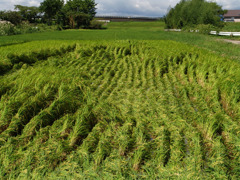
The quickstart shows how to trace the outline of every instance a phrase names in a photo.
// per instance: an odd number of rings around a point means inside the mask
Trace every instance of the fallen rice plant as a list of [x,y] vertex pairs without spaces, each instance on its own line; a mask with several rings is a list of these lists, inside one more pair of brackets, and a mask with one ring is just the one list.
[[[236,179],[240,177],[240,125],[239,121],[240,113],[240,78],[239,73],[240,65],[204,50],[194,48],[187,45],[171,41],[102,41],[94,42],[83,41],[79,42],[62,42],[63,48],[35,52],[34,48],[15,55],[8,55],[13,51],[8,46],[0,48],[5,49],[0,56],[4,58],[0,63],[5,64],[1,71],[0,86],[0,179],[57,179],[61,178],[80,179],[137,179],[141,178],[154,179],[164,179],[169,178],[178,179]],[[10,71],[4,69],[13,68],[14,64],[22,64]],[[4,59],[7,55],[10,60]]]

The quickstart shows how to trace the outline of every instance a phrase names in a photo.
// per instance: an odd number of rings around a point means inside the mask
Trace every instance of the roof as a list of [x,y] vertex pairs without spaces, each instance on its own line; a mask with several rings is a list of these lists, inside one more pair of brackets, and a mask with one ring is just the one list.
[[240,17],[240,10],[228,10],[228,11],[225,15],[224,13],[224,17]]

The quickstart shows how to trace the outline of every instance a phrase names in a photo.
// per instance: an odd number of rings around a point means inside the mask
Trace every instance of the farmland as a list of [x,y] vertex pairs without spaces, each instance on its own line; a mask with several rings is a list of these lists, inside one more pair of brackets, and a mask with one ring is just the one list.
[[[225,43],[215,42],[215,38],[196,34],[181,33],[176,35],[162,31],[162,27],[154,26],[149,27],[134,24],[128,28],[121,24],[122,29],[116,24],[111,24],[107,30],[91,31],[90,30],[57,32],[51,36],[45,33],[28,37],[24,35],[1,38],[0,65],[1,70],[0,85],[0,179],[140,179],[169,179],[237,179],[240,175],[240,92],[240,70],[238,46],[227,44],[233,48],[232,54],[226,50],[216,50]],[[200,42],[212,48],[208,51]],[[69,36],[56,35],[63,33]],[[211,42],[204,41],[211,38]],[[82,34],[86,36],[75,36]]]

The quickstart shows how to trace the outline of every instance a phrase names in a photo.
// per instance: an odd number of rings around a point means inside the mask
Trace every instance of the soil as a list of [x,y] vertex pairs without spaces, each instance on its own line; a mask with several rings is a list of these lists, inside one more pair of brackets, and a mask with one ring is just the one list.
[[219,39],[219,41],[222,41],[235,44],[239,44],[240,46],[240,41],[239,40],[235,40],[225,39]]

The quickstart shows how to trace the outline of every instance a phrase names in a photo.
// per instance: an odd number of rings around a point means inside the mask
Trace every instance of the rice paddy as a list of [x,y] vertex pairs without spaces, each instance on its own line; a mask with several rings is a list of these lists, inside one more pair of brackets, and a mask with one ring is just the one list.
[[[19,47],[18,53],[0,54],[10,68],[0,74],[0,85],[0,179],[173,179],[238,179],[240,175],[240,128],[239,124],[240,112],[240,64],[219,56],[208,51],[175,41],[125,40],[109,41],[59,41],[55,47],[53,41],[31,42],[31,48],[27,49],[30,44],[18,45],[11,45],[12,49]],[[40,56],[44,52],[48,52],[46,56]],[[43,48],[38,50],[39,42]]]

